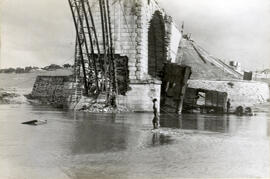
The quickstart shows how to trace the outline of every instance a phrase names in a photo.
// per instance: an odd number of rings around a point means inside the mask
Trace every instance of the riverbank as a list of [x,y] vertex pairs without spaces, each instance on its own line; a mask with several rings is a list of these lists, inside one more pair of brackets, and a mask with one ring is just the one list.
[[[37,76],[41,75],[46,76],[51,76],[51,75],[55,76],[59,76],[64,75],[64,76],[71,75],[72,71],[68,69],[58,69],[60,70],[50,71],[37,71],[28,73],[18,74],[13,73],[9,74],[3,73],[0,74],[0,104],[25,104],[30,102],[26,99],[25,95],[26,95],[30,94],[32,90]],[[35,101],[37,100],[32,100],[31,102],[39,104],[41,102]]]
[[[27,101],[24,97],[24,95],[29,94],[33,91],[33,87],[37,76],[42,76],[38,82],[36,93],[36,95],[43,99],[45,104],[55,104],[56,107],[64,107],[79,110],[86,108],[82,111],[91,112],[124,112],[130,112],[134,110],[127,104],[126,98],[119,98],[118,111],[110,107],[106,107],[103,103],[95,105],[91,104],[91,100],[85,100],[86,98],[82,96],[82,90],[74,90],[71,82],[65,82],[65,78],[73,72],[69,70],[56,70],[58,71],[44,72],[35,72],[27,74],[23,74],[19,75],[15,74],[0,74],[0,86],[5,88],[0,91],[0,95],[4,92],[9,94],[2,94],[10,96],[8,100],[7,97],[2,97],[2,103],[21,103],[20,100],[26,103]],[[197,80],[188,80],[189,87],[220,91],[229,93],[227,97],[231,99],[232,111],[238,106],[251,107],[257,104],[265,103],[269,98],[269,88],[266,83],[255,81],[242,81],[238,80],[230,81]],[[152,102],[148,99],[147,104],[151,109]],[[136,98],[136,100],[145,100],[145,98]],[[40,103],[37,101],[32,101],[32,103]],[[150,91],[144,93],[146,94],[150,93]],[[12,100],[12,98],[17,98],[16,100]],[[140,93],[135,95],[140,96]]]

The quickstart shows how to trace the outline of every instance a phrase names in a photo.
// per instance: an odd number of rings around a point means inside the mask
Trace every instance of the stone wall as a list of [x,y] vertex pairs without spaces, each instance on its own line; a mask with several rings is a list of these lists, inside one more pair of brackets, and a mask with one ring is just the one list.
[[[155,0],[123,0],[119,1],[110,1],[110,12],[111,16],[112,32],[115,49],[115,53],[129,58],[129,73],[130,80],[144,80],[149,78],[148,73],[148,33],[150,25],[150,22],[156,12],[161,13],[164,23],[165,27],[165,35],[167,59],[164,60],[170,60],[175,61],[175,55],[177,54],[179,43],[181,38],[181,34],[171,17],[167,15],[157,3]],[[102,32],[100,11],[98,2],[94,0],[89,0],[92,11],[96,27],[99,40],[98,39],[101,48],[103,44],[102,39]]]
[[[52,105],[56,107],[67,108],[72,109],[76,106],[80,99],[82,94],[77,94],[78,99],[74,99],[75,89],[75,85],[72,81],[69,76],[38,76],[36,79],[33,89],[32,88],[31,98],[40,100],[43,103]],[[153,81],[145,81],[140,83],[133,83],[129,85],[132,90],[128,91],[125,96],[119,95],[117,99],[119,105],[127,107],[129,110],[141,112],[144,111],[153,111],[153,106],[152,99],[157,98],[159,103],[160,95],[160,90],[161,84],[157,82]],[[78,91],[81,92],[81,90]],[[159,105],[158,108],[159,111]]]
[[[161,8],[155,0],[128,0],[112,1],[110,0],[110,9],[113,43],[114,41],[115,54],[128,57],[128,63],[130,86],[131,90],[124,96],[119,96],[119,102],[136,111],[152,111],[152,102],[153,96],[160,100],[160,82],[149,83],[155,76],[149,75],[149,54],[151,54],[150,50],[156,50],[155,55],[162,57],[156,64],[163,64],[163,62],[168,61],[175,62],[176,55],[178,51],[178,48],[182,35],[173,21],[171,17],[167,15],[165,11]],[[89,0],[96,27],[98,37],[98,41],[101,49],[101,53],[103,53],[102,46],[103,48],[102,31],[100,11],[98,1],[94,0]],[[152,46],[149,50],[149,40],[153,35],[159,38],[162,36],[162,45],[159,49]],[[148,33],[151,25],[159,30],[161,25],[165,28],[162,31],[158,30],[154,33]],[[153,23],[152,19],[156,19],[160,23]],[[157,68],[161,69],[161,65]],[[158,16],[155,14],[161,14]]]
[[[130,86],[132,90],[128,92],[126,96],[118,96],[118,104],[119,104],[126,107],[131,110],[137,112],[148,112],[153,111],[153,105],[152,101],[155,97],[158,101],[157,102],[158,105],[160,102],[159,100],[160,98],[161,88],[161,84],[159,83],[155,83],[144,82],[140,83],[130,84]],[[158,112],[159,110],[159,105],[158,106]]]
[[70,97],[72,96],[74,89],[73,83],[69,81],[71,80],[69,76],[37,76],[36,80],[31,93],[31,97],[34,99],[37,99],[44,103],[54,105],[52,106],[59,107],[67,107],[70,102]]
[[268,84],[262,82],[250,81],[221,81],[199,80],[189,80],[188,84],[190,88],[198,88],[210,90],[214,90],[218,91],[225,92],[228,94],[228,98],[232,100],[231,101],[232,108],[234,108],[241,105],[242,106],[254,106],[252,105],[263,103],[269,100],[269,88]]

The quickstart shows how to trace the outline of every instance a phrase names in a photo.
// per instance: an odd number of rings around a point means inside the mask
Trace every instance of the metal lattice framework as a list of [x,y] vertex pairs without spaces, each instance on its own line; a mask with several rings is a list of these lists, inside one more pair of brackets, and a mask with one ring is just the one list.
[[75,54],[74,73],[76,78],[83,82],[85,90],[85,94],[88,95],[91,93],[91,89],[94,89],[98,93],[106,91],[109,96],[113,92],[117,91],[115,68],[114,59],[113,46],[111,24],[110,13],[110,9],[108,0],[99,0],[100,11],[101,21],[102,28],[103,50],[103,54],[101,54],[100,49],[99,42],[96,31],[95,24],[91,9],[88,0],[68,0],[71,10],[76,31],[76,41]]

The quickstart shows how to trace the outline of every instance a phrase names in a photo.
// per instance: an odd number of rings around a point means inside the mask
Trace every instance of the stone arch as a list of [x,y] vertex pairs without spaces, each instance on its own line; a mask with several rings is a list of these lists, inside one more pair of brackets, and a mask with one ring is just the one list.
[[165,36],[166,38],[165,22],[161,12],[159,11],[155,11],[150,22],[148,32],[148,74],[151,76],[156,78],[162,69],[165,61],[166,61],[167,57],[166,46],[166,41]]

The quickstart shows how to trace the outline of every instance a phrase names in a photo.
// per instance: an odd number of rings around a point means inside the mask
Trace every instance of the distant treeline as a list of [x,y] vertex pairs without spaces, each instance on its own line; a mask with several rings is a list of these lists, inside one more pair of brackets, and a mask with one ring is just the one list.
[[15,68],[12,68],[0,69],[0,73],[28,73],[39,70],[52,71],[59,69],[65,69],[72,68],[73,66],[69,64],[65,64],[61,66],[60,65],[52,64],[41,68],[40,67],[32,66],[28,66],[24,68],[19,67]]

